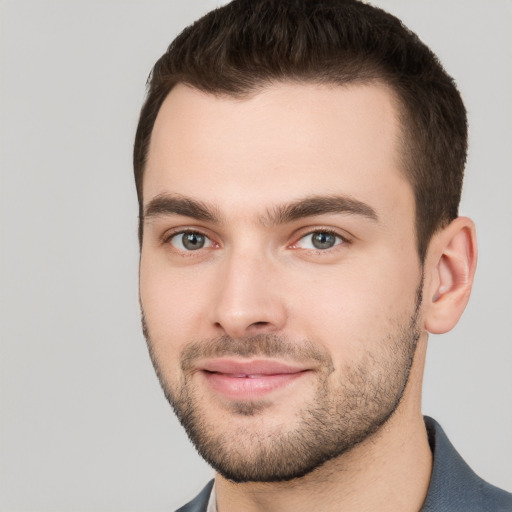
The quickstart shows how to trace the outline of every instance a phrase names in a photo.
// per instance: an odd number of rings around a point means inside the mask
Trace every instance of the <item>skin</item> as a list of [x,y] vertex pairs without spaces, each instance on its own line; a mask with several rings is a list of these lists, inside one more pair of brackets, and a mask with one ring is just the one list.
[[[424,299],[417,313],[419,338],[411,372],[399,407],[383,427],[354,448],[298,480],[276,483],[235,483],[216,475],[217,510],[277,511],[328,510],[419,510],[427,492],[432,460],[421,412],[421,386],[428,332],[442,333],[454,327],[468,300],[476,262],[476,246],[473,222],[459,217],[432,238],[423,269],[416,251],[413,192],[400,167],[400,128],[394,96],[383,84],[344,86],[281,83],[242,99],[209,95],[179,84],[168,96],[159,113],[152,136],[143,184],[145,209],[163,197],[188,198],[207,206],[211,218],[172,213],[155,207],[145,218],[140,266],[140,295],[154,359],[159,362],[160,379],[171,389],[179,388],[185,378],[179,357],[192,343],[224,336],[239,340],[269,334],[292,340],[311,340],[330,357],[329,391],[336,393],[347,369],[367,364],[369,354],[376,361],[391,361],[389,335],[410,322],[420,282]],[[289,385],[247,401],[261,405],[254,415],[242,415],[230,398],[216,391],[197,371],[189,379],[204,418],[218,432],[237,433],[235,442],[250,456],[250,435],[273,436],[284,425],[292,429],[298,412],[315,397],[320,369],[311,367],[309,372]],[[277,221],[268,213],[310,197],[334,196],[355,200],[374,213],[336,211]],[[205,248],[189,252],[180,242],[182,229],[194,230],[208,237]],[[324,230],[336,233],[336,245],[326,251],[313,248],[310,233]]]

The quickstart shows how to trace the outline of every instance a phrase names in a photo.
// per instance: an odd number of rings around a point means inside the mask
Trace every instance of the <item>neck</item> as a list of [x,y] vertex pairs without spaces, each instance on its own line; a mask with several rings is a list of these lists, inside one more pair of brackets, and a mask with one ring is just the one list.
[[432,465],[432,456],[421,411],[421,385],[426,343],[419,343],[409,382],[399,407],[383,427],[374,435],[339,457],[328,462],[304,477],[288,482],[264,483],[253,482],[237,484],[227,480],[220,476],[216,475],[217,512],[228,512],[239,510],[250,512],[300,512],[314,510],[326,512],[343,510],[353,512],[373,510],[384,512],[419,511],[427,494]]

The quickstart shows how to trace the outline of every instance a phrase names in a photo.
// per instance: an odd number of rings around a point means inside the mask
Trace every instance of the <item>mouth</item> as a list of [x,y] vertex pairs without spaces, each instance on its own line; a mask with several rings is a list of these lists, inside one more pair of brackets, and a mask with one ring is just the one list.
[[235,400],[247,400],[260,398],[275,391],[289,386],[310,373],[312,369],[283,363],[271,360],[255,360],[245,361],[233,359],[216,359],[206,361],[199,368],[211,390],[221,395],[225,398]]

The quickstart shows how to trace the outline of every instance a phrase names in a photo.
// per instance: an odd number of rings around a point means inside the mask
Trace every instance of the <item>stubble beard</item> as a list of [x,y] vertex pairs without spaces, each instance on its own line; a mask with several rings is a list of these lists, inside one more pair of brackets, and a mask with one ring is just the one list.
[[[335,383],[334,365],[329,353],[312,341],[294,342],[275,335],[256,336],[242,339],[233,339],[226,336],[192,343],[181,353],[181,377],[179,384],[167,382],[163,365],[156,356],[148,329],[143,316],[143,328],[152,361],[164,393],[187,434],[201,456],[223,477],[234,482],[271,482],[288,481],[305,476],[329,461],[347,452],[379,431],[397,409],[407,385],[420,332],[418,318],[421,301],[421,284],[418,289],[414,313],[384,337],[378,345],[384,348],[377,353],[365,352],[356,365],[342,367]],[[268,405],[264,400],[231,402],[229,412],[233,416],[251,416],[252,428],[248,428],[246,421],[223,432],[204,412],[191,369],[198,358],[231,356],[243,357],[262,356],[271,358],[276,357],[293,361],[308,361],[316,363],[316,391],[310,400],[305,401],[293,420],[270,429],[259,428],[261,417]]]

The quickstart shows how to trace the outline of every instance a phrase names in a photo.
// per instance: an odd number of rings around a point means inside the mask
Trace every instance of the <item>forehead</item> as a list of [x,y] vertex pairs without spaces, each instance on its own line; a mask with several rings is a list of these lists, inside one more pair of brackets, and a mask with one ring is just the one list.
[[176,86],[163,103],[153,129],[143,185],[145,203],[161,193],[177,193],[225,206],[230,205],[246,208],[252,204],[266,206],[311,194],[345,194],[362,200],[377,199],[380,195],[394,201],[399,192],[411,195],[411,191],[400,170],[400,127],[395,97],[385,84],[334,86],[312,84],[280,83],[241,99],[229,96],[208,94],[183,85]]

